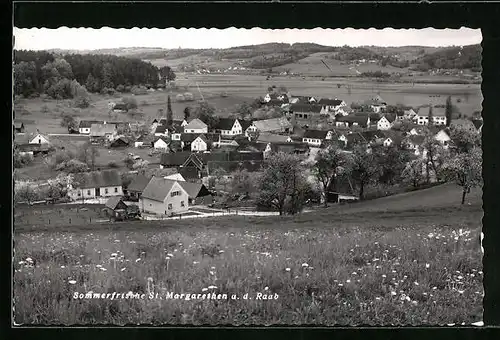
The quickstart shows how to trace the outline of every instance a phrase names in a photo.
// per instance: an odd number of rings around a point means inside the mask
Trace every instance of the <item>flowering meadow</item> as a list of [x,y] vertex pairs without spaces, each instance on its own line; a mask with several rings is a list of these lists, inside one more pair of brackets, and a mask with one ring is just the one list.
[[[256,218],[229,217],[175,222],[175,226],[136,224],[133,229],[129,227],[109,229],[54,231],[31,231],[14,234],[14,321],[18,324],[80,324],[149,325],[172,324],[215,325],[285,324],[336,325],[424,325],[469,324],[482,320],[482,253],[478,242],[481,225],[479,207],[436,214],[431,211],[401,213],[399,218],[394,214],[365,215],[363,219],[354,215],[346,222],[331,210],[295,217],[266,217]],[[74,293],[92,293],[164,295],[172,292],[182,297],[175,299],[75,298]],[[213,294],[227,294],[228,299],[204,299],[199,296]],[[257,292],[271,299],[257,299]],[[180,294],[195,294],[193,299]],[[243,299],[245,293],[252,298]]]

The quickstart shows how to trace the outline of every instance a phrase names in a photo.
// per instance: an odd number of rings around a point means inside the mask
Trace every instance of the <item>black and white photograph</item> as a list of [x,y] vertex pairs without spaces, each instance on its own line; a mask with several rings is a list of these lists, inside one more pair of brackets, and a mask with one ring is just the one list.
[[483,326],[483,287],[482,68],[481,30],[464,27],[453,29],[385,29],[145,28],[13,28],[12,66],[13,223],[12,323],[16,326],[84,325],[285,326]]

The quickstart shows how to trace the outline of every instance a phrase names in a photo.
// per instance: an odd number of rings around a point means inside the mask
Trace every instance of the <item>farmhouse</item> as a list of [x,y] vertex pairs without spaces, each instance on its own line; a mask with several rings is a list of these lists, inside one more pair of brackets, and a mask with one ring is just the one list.
[[294,104],[290,107],[290,111],[296,119],[308,119],[313,117],[316,116],[328,114],[328,111],[325,109],[320,105],[298,104]]
[[368,127],[370,123],[370,119],[369,114],[357,113],[356,114],[352,114],[347,116],[340,116],[342,117],[337,116],[336,123],[335,121],[337,127],[347,127],[358,126],[362,128],[366,128]]
[[207,133],[208,131],[208,126],[204,122],[199,119],[195,118],[196,119],[191,120],[188,124],[184,126],[184,133],[196,133],[198,134],[203,133]]
[[318,101],[312,96],[300,96],[290,95],[290,103],[295,104],[310,104],[315,103]]
[[163,150],[165,152],[171,148],[169,148],[170,142],[167,138],[163,137],[159,137],[154,141],[153,146],[155,150]]
[[92,124],[91,126],[90,133],[90,137],[91,141],[95,142],[104,140],[111,141],[115,139],[117,135],[116,125],[112,124]]
[[81,120],[79,123],[78,130],[80,134],[90,134],[92,124],[104,124],[104,121],[97,121],[85,120]]
[[214,199],[212,194],[206,187],[206,186],[200,183],[195,183],[183,181],[179,183],[188,194],[188,203],[191,205],[208,205],[212,203]]
[[451,138],[448,131],[445,131],[448,129],[443,129],[441,130],[435,134],[434,139],[441,143],[446,149],[448,147],[451,140]]
[[169,129],[166,125],[159,125],[155,128],[154,132],[154,136],[161,137],[168,137],[170,132]]
[[[432,112],[433,116],[433,125],[446,125],[447,121],[445,114],[445,112],[443,108],[434,107]],[[427,109],[422,108],[418,111],[417,115],[414,116],[413,120],[416,124],[421,125],[429,125],[429,121],[428,116],[430,108],[431,107],[425,108]]]
[[113,148],[121,148],[128,147],[130,143],[128,139],[128,138],[121,136],[111,142],[110,147]]
[[365,100],[365,105],[366,105],[370,106],[373,110],[374,112],[378,113],[386,109],[387,103],[378,95],[374,97],[366,101]]
[[215,133],[219,133],[223,136],[231,135],[239,135],[244,133],[243,127],[238,119],[226,118],[220,118],[215,129]]
[[206,137],[202,134],[192,141],[191,146],[191,151],[196,152],[200,152],[207,151],[209,147],[209,142]]
[[268,157],[270,154],[275,153],[282,152],[290,154],[296,154],[298,155],[303,154],[307,154],[309,150],[309,147],[307,143],[295,142],[279,142],[277,143],[267,143],[265,148],[263,151],[264,155],[264,159]]
[[191,145],[194,140],[197,139],[200,134],[198,133],[183,133],[181,136],[180,143],[181,141],[181,147],[183,150],[186,149],[191,149]]
[[152,177],[142,193],[140,200],[140,205],[141,211],[155,214],[172,216],[172,215],[188,211],[188,205],[189,195],[179,182],[159,177]]
[[320,147],[323,141],[327,140],[331,140],[333,136],[333,132],[331,131],[315,130],[306,130],[303,136],[303,142],[306,143],[310,146],[316,147]]
[[98,197],[121,196],[123,195],[121,178],[117,171],[113,170],[107,170],[103,171],[97,171],[86,173],[80,173],[74,174],[74,179],[75,185],[68,190],[68,196],[74,200],[83,199],[90,199]]
[[283,117],[275,118],[261,120],[252,121],[252,125],[248,127],[246,131],[246,136],[249,131],[257,131],[260,133],[266,132],[277,133],[291,133],[293,130],[293,126],[287,118]]
[[353,201],[359,200],[359,196],[355,192],[354,187],[351,182],[348,176],[342,175],[338,175],[333,177],[332,178],[327,187],[327,202],[338,203]]
[[378,120],[377,125],[377,129],[380,130],[390,130],[393,125],[394,119],[391,118],[393,117],[383,116]]
[[335,112],[340,108],[347,105],[345,101],[337,99],[323,98],[318,101],[319,105],[323,106],[324,110],[328,112]]
[[409,108],[402,111],[398,111],[396,116],[396,120],[400,121],[405,120],[411,120],[415,117],[416,113],[413,109]]
[[19,152],[20,155],[27,155],[36,156],[40,154],[48,154],[50,150],[49,145],[45,144],[33,144],[28,143],[24,144],[19,144],[15,145],[15,149]]

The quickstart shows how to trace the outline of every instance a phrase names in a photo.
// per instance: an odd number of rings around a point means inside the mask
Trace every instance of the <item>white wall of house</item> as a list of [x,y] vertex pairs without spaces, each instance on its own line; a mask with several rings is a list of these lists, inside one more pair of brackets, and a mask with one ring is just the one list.
[[311,146],[315,146],[317,147],[321,146],[322,141],[320,140],[322,139],[307,138],[303,138],[303,142],[306,143]]
[[78,188],[72,189],[68,191],[68,196],[73,200],[92,199],[98,197],[102,197],[121,196],[123,195],[123,191],[121,186],[111,186],[109,187],[103,187],[99,188],[99,196],[96,196],[96,192],[97,188],[82,188],[84,189]]
[[[446,125],[446,117],[444,116],[433,116],[433,121],[434,125]],[[417,124],[420,125],[428,125],[429,119],[428,121],[428,116],[422,116],[418,115],[413,119],[415,119]]]
[[172,133],[171,140],[173,140],[180,141],[181,139],[181,133]]
[[143,146],[144,142],[140,141],[136,141],[134,144],[135,147],[137,148],[141,146]]
[[[176,182],[172,187],[171,191],[167,194],[165,198],[162,202],[153,200],[146,198],[141,197],[140,202],[140,209],[145,212],[163,215],[175,214],[188,211],[188,195],[186,191]],[[179,195],[172,196],[172,192],[179,192]]]
[[382,117],[377,123],[377,129],[380,130],[389,130],[391,128],[392,124],[384,117]]
[[197,137],[191,144],[191,150],[194,151],[207,151],[207,143],[204,141],[199,137]]
[[28,143],[33,144],[49,144],[49,142],[43,135],[39,134],[38,134]]
[[392,139],[388,138],[384,140],[383,144],[386,148],[387,147],[391,146],[393,142]]
[[168,144],[164,141],[161,138],[154,143],[154,149],[160,150],[158,149],[166,150],[168,148]]
[[86,128],[79,128],[79,133],[82,134],[90,134],[90,127]]

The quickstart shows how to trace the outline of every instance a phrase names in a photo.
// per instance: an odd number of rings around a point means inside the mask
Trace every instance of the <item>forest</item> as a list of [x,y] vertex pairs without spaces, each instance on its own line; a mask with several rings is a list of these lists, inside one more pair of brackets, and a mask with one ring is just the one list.
[[426,71],[430,69],[470,69],[477,72],[481,71],[482,50],[480,44],[472,45],[460,47],[453,47],[425,55],[417,59],[412,66],[413,69],[421,71]]
[[14,51],[14,91],[16,95],[37,96],[44,93],[55,99],[66,99],[85,94],[85,92],[100,93],[115,90],[126,92],[134,86],[140,86],[155,87],[175,79],[175,74],[171,68],[166,66],[160,68],[139,59],[114,56],[113,55],[71,54],[61,55],[49,53],[45,51],[20,51]]

